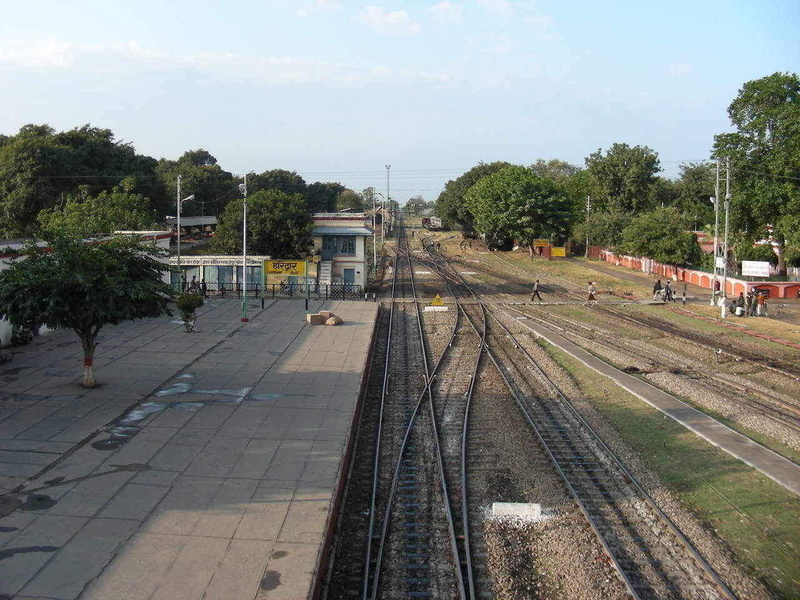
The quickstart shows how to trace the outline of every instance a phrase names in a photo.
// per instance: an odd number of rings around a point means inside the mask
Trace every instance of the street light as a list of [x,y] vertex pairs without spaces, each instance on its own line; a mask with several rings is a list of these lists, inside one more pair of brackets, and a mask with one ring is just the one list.
[[[177,262],[180,274],[181,284],[183,288],[183,274],[181,266],[181,242],[180,238],[181,234],[181,207],[183,202],[190,201],[195,199],[195,195],[193,194],[185,198],[181,199],[181,175],[178,175],[177,180],[177,194],[176,198],[177,208]],[[181,289],[181,293],[185,290]]]
[[383,199],[383,195],[379,192],[375,192],[373,196],[373,220],[372,224],[373,228],[373,265],[376,274],[378,269],[377,263],[376,224],[377,202],[377,196],[381,196]]
[[244,198],[243,203],[243,247],[242,280],[242,297],[241,322],[248,322],[246,296],[246,284],[247,280],[246,275],[246,242],[247,220],[247,177],[245,173],[244,182],[238,186]]
[[713,271],[714,275],[712,285],[710,306],[714,306],[717,300],[716,295],[717,271],[718,243],[719,210],[719,209],[716,197],[712,196],[709,199],[714,206],[715,218],[713,244]]

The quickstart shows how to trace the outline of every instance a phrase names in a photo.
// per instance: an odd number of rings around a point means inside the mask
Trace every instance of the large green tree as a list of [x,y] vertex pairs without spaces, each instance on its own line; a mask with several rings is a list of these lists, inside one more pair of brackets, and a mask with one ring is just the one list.
[[175,204],[177,200],[176,191],[178,176],[181,175],[181,196],[195,195],[194,201],[184,203],[181,209],[185,216],[218,215],[231,200],[238,195],[238,187],[231,174],[220,167],[215,157],[204,149],[186,151],[177,161],[162,159],[158,162],[157,171],[163,184],[170,192],[170,200],[164,209],[167,213],[175,214],[177,208]]
[[53,240],[50,248],[29,247],[5,270],[0,273],[0,311],[15,325],[31,328],[44,324],[49,327],[73,329],[79,337],[84,355],[83,387],[93,387],[95,383],[93,364],[97,335],[103,326],[134,319],[157,317],[169,313],[168,306],[171,295],[169,286],[162,281],[162,273],[168,269],[158,258],[159,253],[153,246],[142,244],[138,238],[116,238],[109,242],[88,244],[78,239],[60,237]]
[[277,190],[289,194],[305,194],[307,187],[305,180],[295,172],[282,169],[275,169],[265,171],[259,174],[255,174],[248,177],[248,188],[252,193],[263,190]]
[[68,197],[65,205],[41,211],[38,216],[41,231],[46,237],[60,234],[78,238],[109,234],[119,230],[141,230],[158,228],[159,219],[155,212],[147,208],[149,203],[147,198],[134,192],[135,182],[131,179],[126,179],[111,191],[102,191],[94,196],[88,195],[88,188],[83,188],[78,195]]
[[346,189],[342,184],[335,182],[316,182],[307,186],[304,194],[308,208],[311,213],[322,212],[332,212],[336,210],[336,202],[339,195]]
[[509,166],[483,178],[470,188],[466,195],[466,201],[473,216],[476,230],[486,235],[489,240],[498,241],[512,239],[529,245],[532,253],[533,239],[546,238],[556,242],[562,242],[566,239],[575,216],[575,204],[563,190],[552,181],[538,176],[529,169],[522,166]]
[[694,228],[702,227],[714,221],[714,210],[710,198],[715,195],[715,173],[714,166],[710,163],[686,163],[680,165],[681,175],[675,183],[676,205],[686,217],[690,218]]
[[675,207],[658,208],[635,216],[623,232],[619,250],[623,252],[638,256],[648,257],[663,263],[685,266],[697,264],[702,255],[695,235],[689,230],[687,221]]
[[593,204],[610,211],[623,212],[638,212],[647,208],[651,201],[651,188],[655,182],[656,174],[661,170],[658,155],[646,146],[632,146],[622,143],[615,143],[605,153],[600,149],[585,159],[587,169],[593,180],[598,197],[592,197]]
[[[247,248],[249,253],[271,256],[275,258],[289,259],[302,257],[309,249],[312,242],[311,233],[313,226],[311,216],[307,209],[303,196],[299,194],[289,194],[274,189],[260,191],[247,197]],[[229,203],[224,212],[220,215],[213,245],[214,250],[227,254],[242,253],[243,200],[239,199]]]
[[598,246],[603,248],[614,249],[621,243],[624,229],[631,223],[632,216],[628,213],[591,212],[584,221],[575,226],[573,233],[573,240],[583,244],[588,239],[590,245]]
[[364,208],[364,203],[361,195],[354,191],[349,189],[347,189],[340,193],[337,199],[336,208],[337,211],[342,211],[346,210],[354,212],[361,212]]
[[436,214],[444,220],[446,224],[458,223],[466,230],[473,230],[473,214],[465,201],[465,197],[469,189],[476,183],[485,177],[511,165],[506,162],[485,163],[481,162],[454,180],[448,181],[436,201]]
[[33,235],[37,233],[37,215],[41,210],[51,208],[63,203],[67,195],[75,195],[81,187],[87,189],[90,196],[111,189],[127,177],[134,179],[134,192],[147,198],[147,209],[163,206],[166,190],[155,174],[155,159],[137,154],[130,144],[115,141],[113,133],[107,129],[94,128],[89,125],[59,133],[47,125],[25,125],[15,136],[5,136],[0,148],[0,236]]
[[795,241],[800,210],[800,80],[796,74],[777,72],[766,77],[745,83],[728,108],[728,114],[737,132],[715,135],[714,154],[717,158],[730,159],[734,185],[731,215],[734,227],[744,230],[754,238],[771,236],[778,245],[780,256],[778,267],[780,273],[785,274],[785,256],[799,250],[786,245]]

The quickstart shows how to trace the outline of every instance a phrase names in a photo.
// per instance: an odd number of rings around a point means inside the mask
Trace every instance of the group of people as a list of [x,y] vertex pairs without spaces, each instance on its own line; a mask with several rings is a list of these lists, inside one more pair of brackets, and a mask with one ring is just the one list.
[[738,297],[731,301],[729,308],[730,312],[738,316],[766,316],[767,312],[767,307],[765,295],[757,295],[751,290],[746,295],[741,291]]
[[184,285],[184,293],[197,294],[203,296],[204,298],[207,297],[207,287],[203,278],[199,283],[196,279],[196,276],[192,276],[191,283],[190,281],[188,285]]
[[675,295],[669,280],[666,280],[663,286],[660,279],[656,279],[653,288],[653,300],[660,300],[666,302],[675,302]]
[[[595,282],[589,281],[587,290],[588,294],[587,304],[593,302],[597,302],[596,297],[597,291],[595,286]],[[540,282],[537,278],[532,288],[531,301],[537,299],[542,302],[542,297],[540,293]]]

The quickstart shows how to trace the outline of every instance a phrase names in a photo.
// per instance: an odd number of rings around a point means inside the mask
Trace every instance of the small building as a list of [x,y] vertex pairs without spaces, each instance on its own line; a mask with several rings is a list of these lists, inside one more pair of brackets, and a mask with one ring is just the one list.
[[363,213],[338,212],[340,213],[318,213],[313,215],[313,255],[318,262],[319,285],[343,284],[357,286],[362,289],[366,284],[368,277],[368,263],[366,253],[366,239],[373,235],[373,229],[368,226],[370,218]]

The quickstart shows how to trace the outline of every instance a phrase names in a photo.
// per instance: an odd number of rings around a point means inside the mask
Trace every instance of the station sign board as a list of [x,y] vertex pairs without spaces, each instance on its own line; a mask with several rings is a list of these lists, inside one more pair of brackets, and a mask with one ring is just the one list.
[[533,242],[534,247],[547,247],[551,245],[551,243],[549,239],[534,239]]
[[306,276],[306,262],[303,260],[268,260],[264,262],[265,273],[272,274],[294,276]]
[[551,250],[551,257],[564,257],[566,256],[565,247],[552,247]]
[[[202,255],[198,256],[181,256],[181,266],[241,266],[243,261],[243,256],[213,256]],[[258,267],[263,265],[266,257],[262,256],[246,256],[246,263],[248,267]],[[177,257],[170,257],[170,265],[178,265]]]
[[768,278],[770,274],[770,263],[766,261],[742,261],[742,275],[747,276]]

